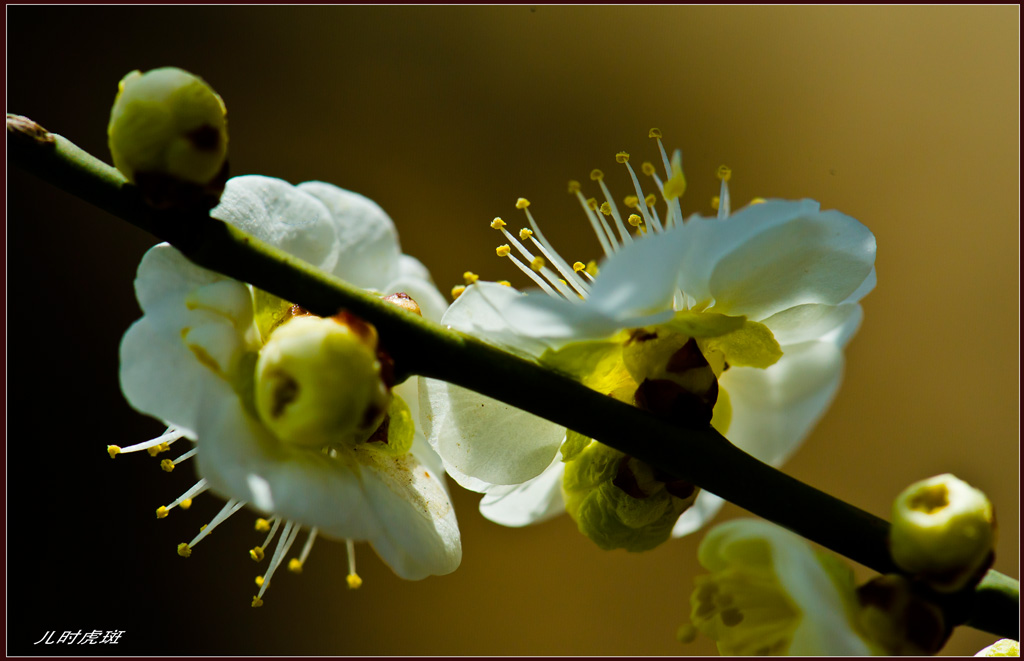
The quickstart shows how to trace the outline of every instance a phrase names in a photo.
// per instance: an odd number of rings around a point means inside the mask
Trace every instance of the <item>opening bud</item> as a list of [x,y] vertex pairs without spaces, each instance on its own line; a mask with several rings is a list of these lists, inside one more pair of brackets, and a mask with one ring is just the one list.
[[343,313],[330,319],[310,315],[293,317],[275,329],[261,351],[256,364],[255,381],[255,403],[259,416],[281,441],[309,447],[350,446],[366,441],[382,422],[391,402],[391,395],[382,377],[375,328]]
[[923,579],[933,588],[942,592],[951,592],[963,589],[970,581],[978,579],[991,562],[995,537],[995,520],[992,506],[985,494],[950,474],[943,474],[912,484],[894,500],[889,544],[893,560],[900,568]]
[[108,129],[108,141],[115,167],[131,182],[138,186],[149,203],[160,208],[202,205],[211,208],[216,205],[227,178],[227,142],[226,109],[220,97],[201,79],[179,68],[165,67],[145,72],[133,71],[122,79],[111,113]]

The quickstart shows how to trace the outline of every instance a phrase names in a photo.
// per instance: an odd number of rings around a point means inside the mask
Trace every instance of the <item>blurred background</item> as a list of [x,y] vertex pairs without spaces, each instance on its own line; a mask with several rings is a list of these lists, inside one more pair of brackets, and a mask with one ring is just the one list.
[[[846,377],[836,402],[785,470],[796,477],[885,518],[894,496],[912,481],[949,470],[985,491],[996,504],[1001,529],[996,568],[1019,578],[1019,7],[44,7],[10,6],[8,16],[7,111],[27,115],[107,161],[106,122],[119,79],[130,70],[176,65],[206,78],[228,104],[232,174],[260,173],[298,182],[318,178],[365,194],[383,206],[398,226],[405,251],[422,259],[444,293],[469,269],[488,279],[526,283],[493,249],[499,237],[486,225],[496,214],[518,219],[514,200],[526,195],[547,236],[571,259],[597,256],[599,248],[565,182],[603,167],[617,196],[628,194],[628,179],[613,157],[621,149],[647,161],[658,154],[647,129],[661,127],[668,148],[682,148],[688,185],[683,211],[709,213],[719,164],[731,165],[734,208],[754,197],[812,198],[864,221],[878,237],[878,288],[864,300],[865,322],[849,348]],[[139,313],[132,289],[133,272],[153,237],[17,170],[7,172],[8,308],[7,584],[9,654],[258,655],[666,655],[715,653],[706,638],[685,646],[674,640],[675,628],[687,619],[700,533],[643,554],[599,551],[566,517],[523,530],[501,528],[478,515],[479,496],[452,486],[463,537],[464,562],[455,574],[414,583],[400,580],[363,544],[357,550],[362,590],[346,590],[344,545],[318,542],[302,576],[280,573],[260,610],[249,608],[257,572],[246,551],[261,540],[249,514],[234,516],[184,561],[174,551],[222,506],[213,495],[158,522],[152,513],[192,484],[191,466],[167,475],[145,452],[109,460],[106,444],[128,445],[160,434],[162,425],[132,410],[120,395],[117,377],[119,339]],[[32,646],[46,631],[124,630],[118,646]],[[943,653],[973,654],[995,637],[961,628]],[[728,505],[717,520],[746,515]]]

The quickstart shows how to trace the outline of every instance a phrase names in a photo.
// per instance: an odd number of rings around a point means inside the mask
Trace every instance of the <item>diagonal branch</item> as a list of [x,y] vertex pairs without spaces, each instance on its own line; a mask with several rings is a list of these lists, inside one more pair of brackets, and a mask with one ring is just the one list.
[[[56,186],[174,245],[195,263],[253,285],[326,316],[343,307],[374,324],[402,372],[441,379],[497,399],[591,437],[702,488],[881,573],[896,571],[887,548],[888,522],[791,477],[739,450],[713,428],[684,429],[592,390],[579,383],[473,338],[441,327],[387,303],[202,212],[158,211],[145,204],[138,191],[118,172],[61,136],[49,133],[27,118],[8,115],[8,160]],[[992,570],[972,594],[963,595],[968,602],[969,625],[1003,637],[1019,638],[1019,582]]]

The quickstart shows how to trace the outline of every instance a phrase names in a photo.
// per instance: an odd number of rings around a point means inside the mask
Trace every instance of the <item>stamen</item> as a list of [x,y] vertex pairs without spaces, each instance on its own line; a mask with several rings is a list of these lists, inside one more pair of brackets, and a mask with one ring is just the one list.
[[467,287],[463,285],[457,285],[452,288],[450,293],[453,300],[456,299],[463,294]]
[[[226,520],[240,509],[245,506],[246,502],[230,499],[213,519],[210,523],[203,527],[198,535],[190,542],[186,544],[179,545],[178,550],[180,556],[187,557],[191,554],[191,549],[200,541],[210,534],[216,527]],[[187,553],[183,552],[183,547],[187,547]]]
[[470,271],[465,271],[463,276],[466,286],[472,285],[479,279],[479,275],[476,274]]
[[532,231],[525,228],[520,232],[520,238],[525,240],[529,238],[542,254],[554,265],[556,269],[565,279],[567,283],[575,289],[580,296],[585,297],[589,292],[589,288],[578,279],[572,276],[572,271],[566,262],[547,240],[528,208],[528,202],[523,208]]
[[206,479],[202,478],[194,485],[170,504],[166,506],[162,506],[157,509],[157,518],[165,518],[171,509],[179,506],[183,509],[188,509],[191,505],[192,499],[198,495],[206,491],[208,487]]
[[569,182],[577,184],[575,191],[570,184],[570,192],[574,193],[579,201],[583,210],[591,224],[593,230],[599,241],[606,256],[610,256],[616,250],[611,247],[614,242],[609,242],[607,232],[611,231],[604,225],[603,219],[599,219],[593,212],[588,203],[588,199],[584,198],[580,190],[577,182]]
[[267,519],[261,518],[257,518],[254,526],[256,531],[262,532],[266,532],[270,530],[270,523]]
[[175,464],[172,460],[168,459],[163,459],[160,464],[162,471],[169,472],[173,471]]
[[716,175],[722,182],[721,186],[720,199],[718,207],[718,218],[723,220],[729,217],[730,211],[730,197],[727,183],[731,177],[731,169],[724,165],[718,168]]
[[502,281],[497,281],[497,284],[509,287],[511,287],[511,282],[506,280],[500,280]]
[[154,455],[160,451],[164,451],[170,444],[184,436],[184,432],[169,427],[162,435],[147,441],[123,448],[116,445],[108,445],[107,450],[112,458],[119,454],[128,453],[156,448],[162,445],[166,447],[155,452],[150,453]]
[[303,567],[305,562],[308,557],[318,532],[318,528],[314,527],[310,531],[307,540],[299,557],[291,559],[288,566],[289,570],[295,573],[301,573]]
[[346,539],[346,548],[348,559],[348,564],[349,572],[346,579],[349,589],[355,590],[362,586],[362,580],[356,572],[354,542],[350,539]]
[[[604,182],[602,173],[600,178],[596,179],[600,186],[605,197],[611,214],[613,218],[623,244],[627,244],[632,243],[632,237],[626,229],[610,192]],[[591,179],[595,178],[592,172]],[[600,172],[598,169],[594,172]]]
[[[625,164],[635,188],[637,199],[645,198],[643,191],[634,170],[628,162],[628,154],[626,160],[621,162]],[[655,233],[663,231],[660,223],[654,222],[647,212],[645,207],[637,205],[643,215],[644,221],[646,225],[652,227]]]
[[[550,269],[545,268],[544,260],[536,256],[531,252],[505,228],[506,223],[497,217],[491,224],[492,228],[498,229],[529,263],[532,270],[541,273],[554,287],[562,295],[571,300],[577,298],[566,286],[562,284]],[[501,246],[496,249],[497,256],[507,256],[518,264],[518,260],[510,254],[509,246]],[[544,285],[540,279],[535,276],[528,270],[521,269],[543,289],[550,294],[556,296],[550,289]],[[519,198],[517,206],[524,209],[530,203],[524,198]]]
[[198,448],[199,447],[195,447],[190,450],[184,453],[177,458],[173,460],[172,464],[176,465],[191,458],[197,454]]
[[299,531],[299,526],[292,522],[287,522],[277,545],[268,570],[264,577],[264,581],[256,598],[261,600],[263,595],[271,583],[272,577],[293,543]]

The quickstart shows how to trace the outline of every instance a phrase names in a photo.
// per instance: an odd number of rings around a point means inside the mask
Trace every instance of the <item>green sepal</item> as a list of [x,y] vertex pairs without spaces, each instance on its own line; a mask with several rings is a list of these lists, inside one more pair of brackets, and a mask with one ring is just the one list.
[[567,462],[571,461],[579,455],[591,442],[591,438],[572,430],[567,430],[566,438],[561,447],[562,461]]
[[724,335],[698,339],[698,344],[705,357],[716,352],[722,354],[726,362],[732,366],[746,366],[760,368],[766,368],[776,363],[783,355],[782,349],[769,328],[761,323],[743,319],[742,326]]
[[747,318],[740,316],[730,316],[718,313],[708,312],[700,312],[689,310],[683,310],[675,313],[672,319],[659,327],[664,327],[686,336],[696,338],[708,338],[722,336],[742,328]]
[[272,331],[286,319],[293,304],[261,289],[253,287],[253,300],[254,320],[257,326],[262,342],[266,343]]
[[372,447],[390,456],[400,456],[409,452],[413,445],[415,430],[415,424],[409,407],[400,396],[394,393],[387,412],[387,443],[373,443]]

